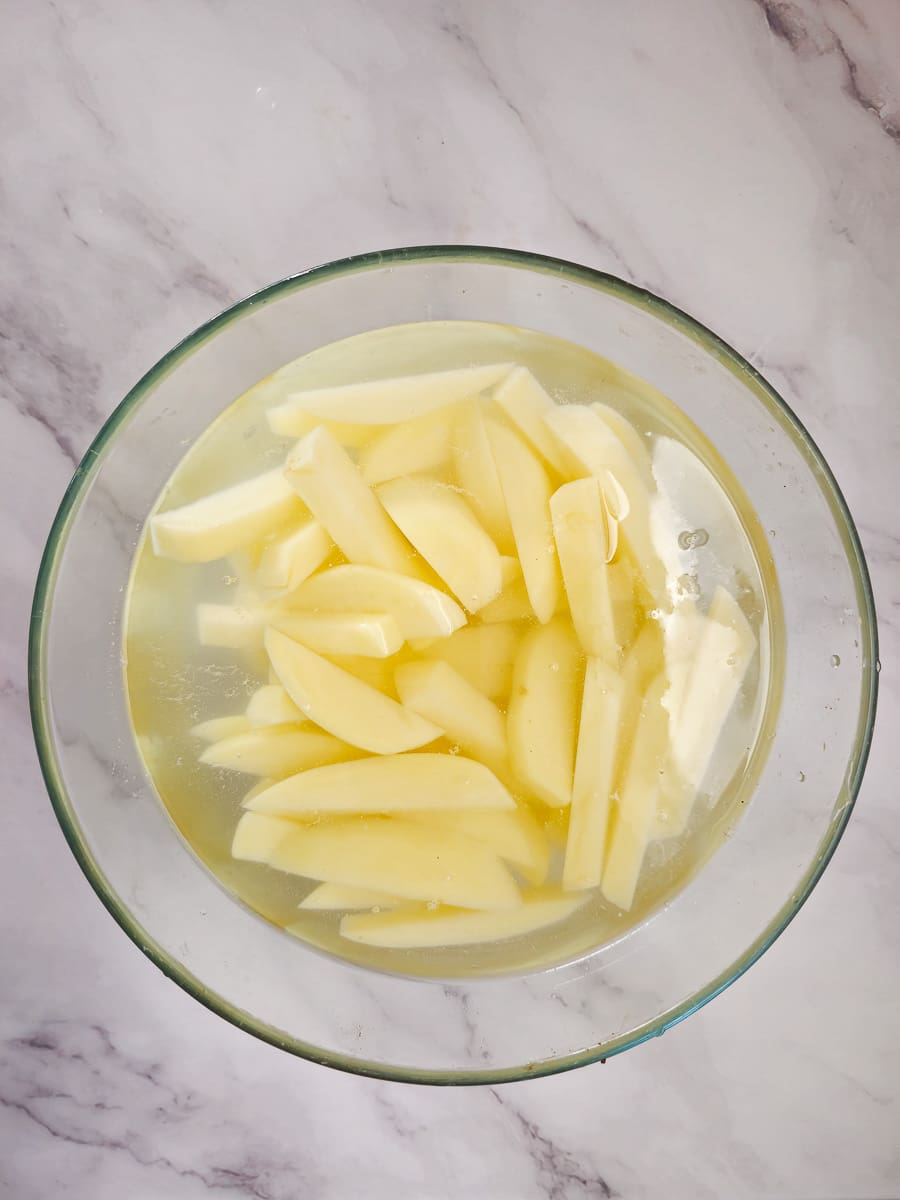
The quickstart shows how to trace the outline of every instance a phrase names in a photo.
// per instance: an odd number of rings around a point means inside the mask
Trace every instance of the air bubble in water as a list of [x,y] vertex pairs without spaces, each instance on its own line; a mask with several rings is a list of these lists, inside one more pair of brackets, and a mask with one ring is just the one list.
[[709,533],[704,529],[699,529],[695,530],[684,530],[679,534],[677,539],[679,548],[683,550],[687,550],[699,548],[705,546],[709,540]]
[[430,911],[435,911],[438,907],[438,902],[435,900],[429,900],[426,904],[426,908]]
[[797,776],[798,782],[802,783],[805,781],[806,777],[804,772],[800,771]]
[[461,749],[459,745],[455,744],[449,748],[449,754],[454,755],[454,756],[459,754]]
[[550,670],[557,673],[560,669],[559,663],[551,663],[550,666]]

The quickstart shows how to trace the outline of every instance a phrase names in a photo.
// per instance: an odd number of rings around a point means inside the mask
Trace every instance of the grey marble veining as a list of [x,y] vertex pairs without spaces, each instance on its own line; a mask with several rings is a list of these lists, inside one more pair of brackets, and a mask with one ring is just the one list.
[[[894,475],[900,448],[900,7],[892,0],[661,0],[629,5],[583,0],[475,0],[241,4],[234,0],[128,5],[99,0],[8,5],[0,46],[0,430],[5,451],[0,512],[0,782],[5,808],[0,867],[0,1195],[14,1200],[199,1197],[550,1200],[736,1197],[883,1198],[900,1196],[900,935],[900,826],[894,729],[900,717],[900,497]],[[355,1079],[292,1059],[218,1020],[165,980],[116,928],[83,880],[58,831],[38,774],[27,717],[23,659],[31,588],[44,539],[69,476],[102,421],[136,379],[192,327],[269,281],[324,260],[384,246],[436,241],[512,245],[570,258],[625,276],[686,308],[738,347],[784,392],[831,462],[860,528],[875,583],[882,637],[881,716],[863,794],[838,853],[802,914],[747,976],[688,1023],[616,1060],[565,1076],[493,1089],[433,1090]]]

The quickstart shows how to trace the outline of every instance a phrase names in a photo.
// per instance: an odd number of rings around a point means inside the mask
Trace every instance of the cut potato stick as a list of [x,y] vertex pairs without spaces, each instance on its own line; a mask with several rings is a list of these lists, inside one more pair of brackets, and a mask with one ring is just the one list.
[[279,778],[320,765],[340,762],[358,755],[356,748],[319,731],[299,730],[293,725],[253,729],[224,739],[209,746],[200,757],[200,761],[207,765],[252,775]]
[[462,628],[446,638],[434,640],[422,653],[425,658],[442,660],[448,664],[482,694],[494,700],[507,697],[511,686],[513,665],[518,635],[510,624],[501,622]]
[[621,676],[599,658],[588,658],[586,666],[575,763],[572,801],[561,886],[568,891],[598,886],[601,881],[609,821],[610,795],[612,790],[624,686]]
[[454,474],[456,482],[491,538],[503,553],[512,553],[515,545],[505,500],[485,427],[483,407],[480,403],[474,402],[465,406],[458,417],[453,440]]
[[497,421],[489,419],[486,423],[490,443],[501,484],[530,603],[539,621],[547,623],[556,611],[560,593],[561,581],[552,528],[549,501],[553,490],[546,469],[520,437]]
[[461,496],[451,487],[426,477],[411,477],[389,481],[378,489],[378,497],[392,519],[407,538],[468,611],[476,612],[499,594],[502,584],[500,556],[495,546]]
[[365,481],[371,486],[402,476],[435,471],[449,461],[451,452],[450,440],[455,414],[454,409],[445,409],[389,428],[363,449],[358,460],[360,470]]
[[511,873],[499,857],[476,840],[455,832],[397,818],[377,817],[355,818],[299,827],[280,842],[267,861],[276,869],[323,881],[388,892],[401,898],[442,903],[468,908],[495,910],[517,909],[522,897]]
[[264,627],[270,616],[262,607],[252,608],[219,604],[199,603],[196,610],[197,635],[200,645],[232,649],[247,649],[260,644]]
[[436,739],[442,730],[327,660],[275,630],[269,628],[265,635],[266,650],[283,686],[301,711],[316,724],[346,742],[378,754],[391,754],[413,749]]
[[661,701],[668,683],[663,672],[651,684],[645,694],[625,773],[618,790],[618,804],[612,818],[608,852],[603,870],[601,889],[605,898],[625,912],[631,908],[638,879],[661,797],[665,789],[669,743],[669,717]]
[[260,557],[255,576],[257,586],[279,592],[288,592],[296,588],[324,562],[334,547],[332,540],[322,525],[314,519],[306,522],[290,533],[265,547]]
[[486,366],[467,368],[338,386],[294,393],[285,403],[268,410],[269,425],[275,433],[291,435],[296,427],[295,418],[301,424],[310,416],[328,420],[373,425],[391,425],[418,417],[476,395],[495,384],[509,372],[511,364],[494,364]]
[[304,723],[306,719],[280,684],[266,684],[257,689],[251,697],[246,710],[246,721],[253,727],[259,727],[295,723]]
[[563,477],[567,476],[567,457],[557,438],[543,418],[549,410],[555,407],[554,402],[531,372],[523,367],[515,367],[495,389],[493,399],[529,444],[553,470]]
[[466,624],[465,614],[456,602],[438,588],[408,576],[374,567],[347,564],[333,567],[307,580],[291,597],[291,606],[330,612],[351,612],[360,610],[389,613],[396,621],[404,639],[445,637]]
[[246,732],[251,728],[250,723],[244,714],[213,718],[196,724],[190,731],[192,735],[207,743],[214,743]]
[[[363,447],[372,440],[373,426],[366,424],[325,420],[315,414],[299,412],[291,409],[288,400],[283,404],[268,409],[267,418],[272,432],[284,437],[301,438],[318,428],[324,428],[344,447],[356,448]],[[289,394],[297,394],[296,389]]]
[[299,905],[300,910],[329,911],[348,911],[374,909],[379,910],[387,910],[395,908],[404,902],[401,898],[385,892],[331,883],[321,883],[310,892]]
[[285,816],[296,816],[350,813],[391,813],[434,808],[469,809],[514,809],[515,803],[506,789],[485,765],[467,758],[434,753],[413,753],[360,759],[317,769],[309,769],[277,783],[253,799],[250,806],[253,811]]
[[508,752],[505,720],[499,709],[484,695],[446,662],[437,660],[410,662],[399,666],[395,672],[395,684],[401,700],[405,706],[443,729],[446,736],[466,753],[482,761],[492,770],[504,773],[507,769]]
[[404,639],[392,615],[381,613],[311,613],[289,612],[270,616],[269,625],[322,655],[343,654],[372,658],[386,658],[394,654],[403,646]]
[[283,839],[297,830],[296,822],[255,813],[245,813],[240,817],[233,837],[231,850],[232,856],[236,859],[261,863],[266,863]]
[[150,520],[151,540],[155,554],[185,562],[204,562],[223,557],[243,546],[258,540],[292,519],[299,519],[304,514],[304,507],[297,495],[284,479],[282,471],[277,469],[201,498],[189,504],[156,514]]
[[523,639],[515,662],[508,716],[508,734],[511,762],[516,776],[543,802],[553,807],[566,806],[571,803],[578,707],[581,685],[580,670],[581,656],[575,637],[568,624],[559,619],[543,627],[532,630]]
[[516,811],[505,811],[438,809],[407,813],[407,817],[466,834],[486,844],[502,858],[514,864],[531,884],[539,885],[544,882],[549,866],[549,841],[537,821],[525,807],[517,807]]
[[591,410],[608,426],[623,445],[634,463],[638,468],[647,486],[652,486],[652,475],[651,458],[646,441],[628,419],[623,416],[617,409],[603,402],[595,402],[590,405]]
[[433,912],[425,908],[386,913],[363,913],[344,916],[339,931],[344,938],[359,943],[387,948],[408,949],[497,942],[531,933],[556,923],[571,915],[585,901],[580,897],[557,897],[527,899],[518,908],[508,912],[470,912],[451,909],[441,909]]
[[412,552],[346,452],[326,429],[319,427],[296,444],[288,456],[285,475],[291,487],[298,493],[349,561],[408,573],[412,565]]
[[563,484],[551,497],[550,504],[554,535],[570,611],[577,636],[586,655],[604,658],[612,667],[618,664],[620,653],[609,583],[607,519],[599,485],[593,476]]

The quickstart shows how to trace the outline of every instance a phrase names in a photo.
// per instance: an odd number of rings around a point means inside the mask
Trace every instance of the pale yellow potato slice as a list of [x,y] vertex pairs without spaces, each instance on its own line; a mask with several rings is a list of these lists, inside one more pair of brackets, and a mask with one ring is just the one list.
[[620,783],[627,765],[636,731],[638,727],[642,700],[650,681],[665,668],[662,630],[658,623],[651,619],[645,622],[634,643],[625,656],[621,672],[623,687],[621,706],[619,746],[617,750],[614,777],[615,786]]
[[331,883],[321,883],[314,888],[298,906],[301,910],[330,911],[340,910],[351,911],[372,909],[383,911],[393,909],[404,903],[403,899],[386,892]]
[[324,655],[345,654],[361,657],[386,658],[396,653],[405,642],[396,621],[390,614],[357,612],[351,613],[289,612],[271,616],[269,622],[271,626],[311,649]]
[[504,568],[503,577],[503,587],[499,595],[479,612],[478,617],[482,624],[506,623],[519,620],[531,620],[535,616],[521,570],[517,559],[502,557],[501,562],[504,567],[508,563],[515,564],[515,574],[509,574]]
[[298,493],[349,561],[409,573],[412,557],[410,549],[345,451],[327,430],[320,427],[298,442],[288,456],[284,474],[291,487]]
[[257,795],[251,802],[251,810],[282,816],[354,813],[391,813],[434,808],[509,810],[516,806],[507,790],[484,764],[464,757],[437,753],[412,753],[364,758],[327,767],[307,770],[275,784],[266,792]]
[[298,828],[277,846],[267,861],[277,869],[318,880],[389,892],[401,898],[442,903],[474,909],[502,910],[515,909],[523,902],[512,875],[499,857],[481,843],[465,835],[398,818],[357,816]]
[[244,813],[239,820],[233,838],[231,852],[235,859],[262,863],[266,863],[282,841],[297,830],[297,824],[291,821],[256,813]]
[[246,711],[246,719],[250,726],[258,728],[266,726],[305,722],[306,719],[280,684],[266,684],[257,689],[250,698]]
[[508,511],[485,427],[483,406],[478,401],[464,406],[458,418],[453,439],[454,475],[457,484],[491,538],[503,553],[512,553],[515,547]]
[[550,846],[546,835],[531,813],[525,807],[517,807],[515,811],[437,809],[407,813],[406,817],[466,834],[486,844],[502,858],[516,866],[529,883],[538,886],[544,882],[549,868]]
[[395,685],[401,700],[405,706],[443,729],[446,736],[466,753],[482,761],[492,770],[503,773],[507,767],[508,752],[505,718],[494,703],[443,660],[424,660],[403,664],[395,670]]
[[282,684],[301,711],[316,724],[343,741],[377,754],[393,754],[414,749],[436,739],[443,731],[326,659],[275,630],[267,629],[265,636],[266,650]]
[[647,845],[652,836],[655,817],[666,786],[669,748],[669,716],[661,701],[669,682],[662,672],[650,685],[644,696],[627,766],[618,790],[618,803],[612,817],[608,850],[602,876],[601,891],[607,899],[625,912],[631,908]]
[[418,417],[476,395],[495,384],[509,372],[512,364],[492,364],[487,366],[464,368],[419,375],[358,383],[293,393],[285,403],[268,411],[269,426],[278,434],[293,434],[295,413],[302,419],[310,415],[323,419],[369,425],[392,425]]
[[347,564],[330,568],[304,582],[291,598],[292,607],[329,612],[343,612],[364,611],[389,613],[397,623],[404,639],[447,637],[466,623],[465,614],[456,601],[439,589],[417,579],[375,567]]
[[562,880],[564,891],[597,887],[601,881],[606,845],[624,687],[623,678],[602,659],[592,657],[587,660],[580,716],[571,807]]
[[303,504],[284,478],[281,469],[276,469],[209,495],[186,505],[156,514],[150,520],[151,542],[156,555],[187,562],[204,562],[223,557],[243,546],[258,540],[292,519],[300,519],[305,512]]
[[326,421],[312,413],[303,413],[291,409],[289,402],[285,400],[284,404],[270,408],[267,413],[269,425],[273,432],[280,436],[300,438],[318,428],[325,428],[344,447],[358,448],[364,446],[371,441],[373,430],[372,425],[337,421]]
[[201,645],[232,649],[247,649],[260,644],[264,627],[273,615],[261,607],[251,608],[209,603],[199,603],[196,609],[197,634]]
[[231,736],[210,745],[200,756],[200,761],[207,765],[263,777],[280,778],[311,767],[340,762],[358,755],[356,748],[317,730],[299,729],[294,725],[250,729],[243,733]]
[[522,639],[515,663],[508,715],[508,736],[511,762],[515,774],[536,798],[553,807],[565,806],[571,803],[578,712],[581,688],[581,654],[574,633],[566,621],[558,619],[545,626],[532,630]]
[[215,743],[249,731],[251,725],[244,714],[214,718],[196,724],[190,731],[192,735],[207,743]]
[[361,451],[358,461],[363,478],[371,486],[405,475],[432,472],[449,462],[451,454],[451,436],[455,414],[452,408],[411,420],[387,429]]
[[602,402],[595,402],[590,405],[591,410],[606,423],[625,448],[632,460],[639,469],[644,480],[649,486],[652,482],[652,473],[651,458],[647,442],[628,419],[614,407]]
[[470,626],[460,629],[446,638],[434,640],[421,652],[425,658],[442,660],[448,664],[482,694],[492,699],[506,698],[511,687],[513,664],[519,635],[509,623],[501,623]]
[[593,476],[563,484],[551,497],[550,504],[554,535],[570,611],[577,636],[586,655],[604,658],[613,667],[619,662],[620,651],[611,594],[607,558],[608,539],[606,513],[598,482]]
[[530,371],[523,367],[516,367],[496,388],[493,394],[494,400],[530,445],[558,475],[566,477],[568,473],[568,459],[557,438],[544,420],[547,411],[555,407],[553,400]]
[[334,547],[332,540],[322,525],[314,519],[304,523],[287,535],[266,546],[261,554],[255,574],[255,582],[259,587],[280,592],[288,592],[294,589],[316,570],[328,557]]
[[530,603],[539,621],[547,623],[556,611],[561,589],[560,572],[553,535],[549,504],[553,489],[546,468],[518,435],[495,420],[489,418],[486,423],[490,443],[501,484]]
[[340,931],[342,936],[350,941],[384,948],[405,949],[491,943],[529,934],[557,923],[568,917],[584,902],[582,897],[562,896],[528,898],[516,909],[506,912],[475,912],[446,909],[431,912],[427,907],[386,913],[363,913],[347,915],[341,920]]
[[393,673],[396,665],[393,660],[346,655],[329,655],[327,660],[370,687],[397,700],[393,682]]
[[494,544],[462,497],[452,487],[422,476],[393,480],[378,488],[378,498],[397,526],[468,611],[476,612],[500,593],[502,582],[500,556]]

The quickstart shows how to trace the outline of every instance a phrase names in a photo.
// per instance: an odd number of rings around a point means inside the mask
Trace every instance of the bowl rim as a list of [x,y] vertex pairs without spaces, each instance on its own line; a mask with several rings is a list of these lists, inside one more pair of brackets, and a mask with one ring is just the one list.
[[[28,647],[28,682],[31,722],[40,768],[58,822],[76,860],[101,902],[123,931],[164,974],[212,1012],[263,1041],[309,1061],[354,1074],[391,1081],[439,1085],[495,1084],[551,1075],[612,1057],[672,1028],[738,980],[780,936],[808,898],[835,851],[852,812],[864,774],[872,740],[878,693],[878,632],[872,585],[858,532],[833,472],[802,422],[773,386],[737,351],[706,326],[665,299],[609,273],[551,256],[516,249],[476,245],[437,244],[393,248],[341,258],[285,277],[240,300],[196,328],[159,359],[128,392],[105,421],[74,472],[53,521],[38,569],[30,619]],[[472,261],[556,275],[610,294],[646,310],[697,343],[746,384],[797,445],[816,477],[832,512],[855,583],[860,613],[860,647],[863,663],[861,699],[853,752],[826,832],[798,887],[746,951],[709,983],[674,1008],[621,1037],[574,1053],[509,1068],[431,1069],[392,1066],[321,1049],[260,1020],[209,989],[143,930],[106,878],[84,838],[64,783],[53,741],[45,681],[47,617],[52,607],[56,574],[69,531],[85,493],[120,428],[159,381],[192,352],[245,313],[289,293],[339,277],[384,266],[453,261]]]

